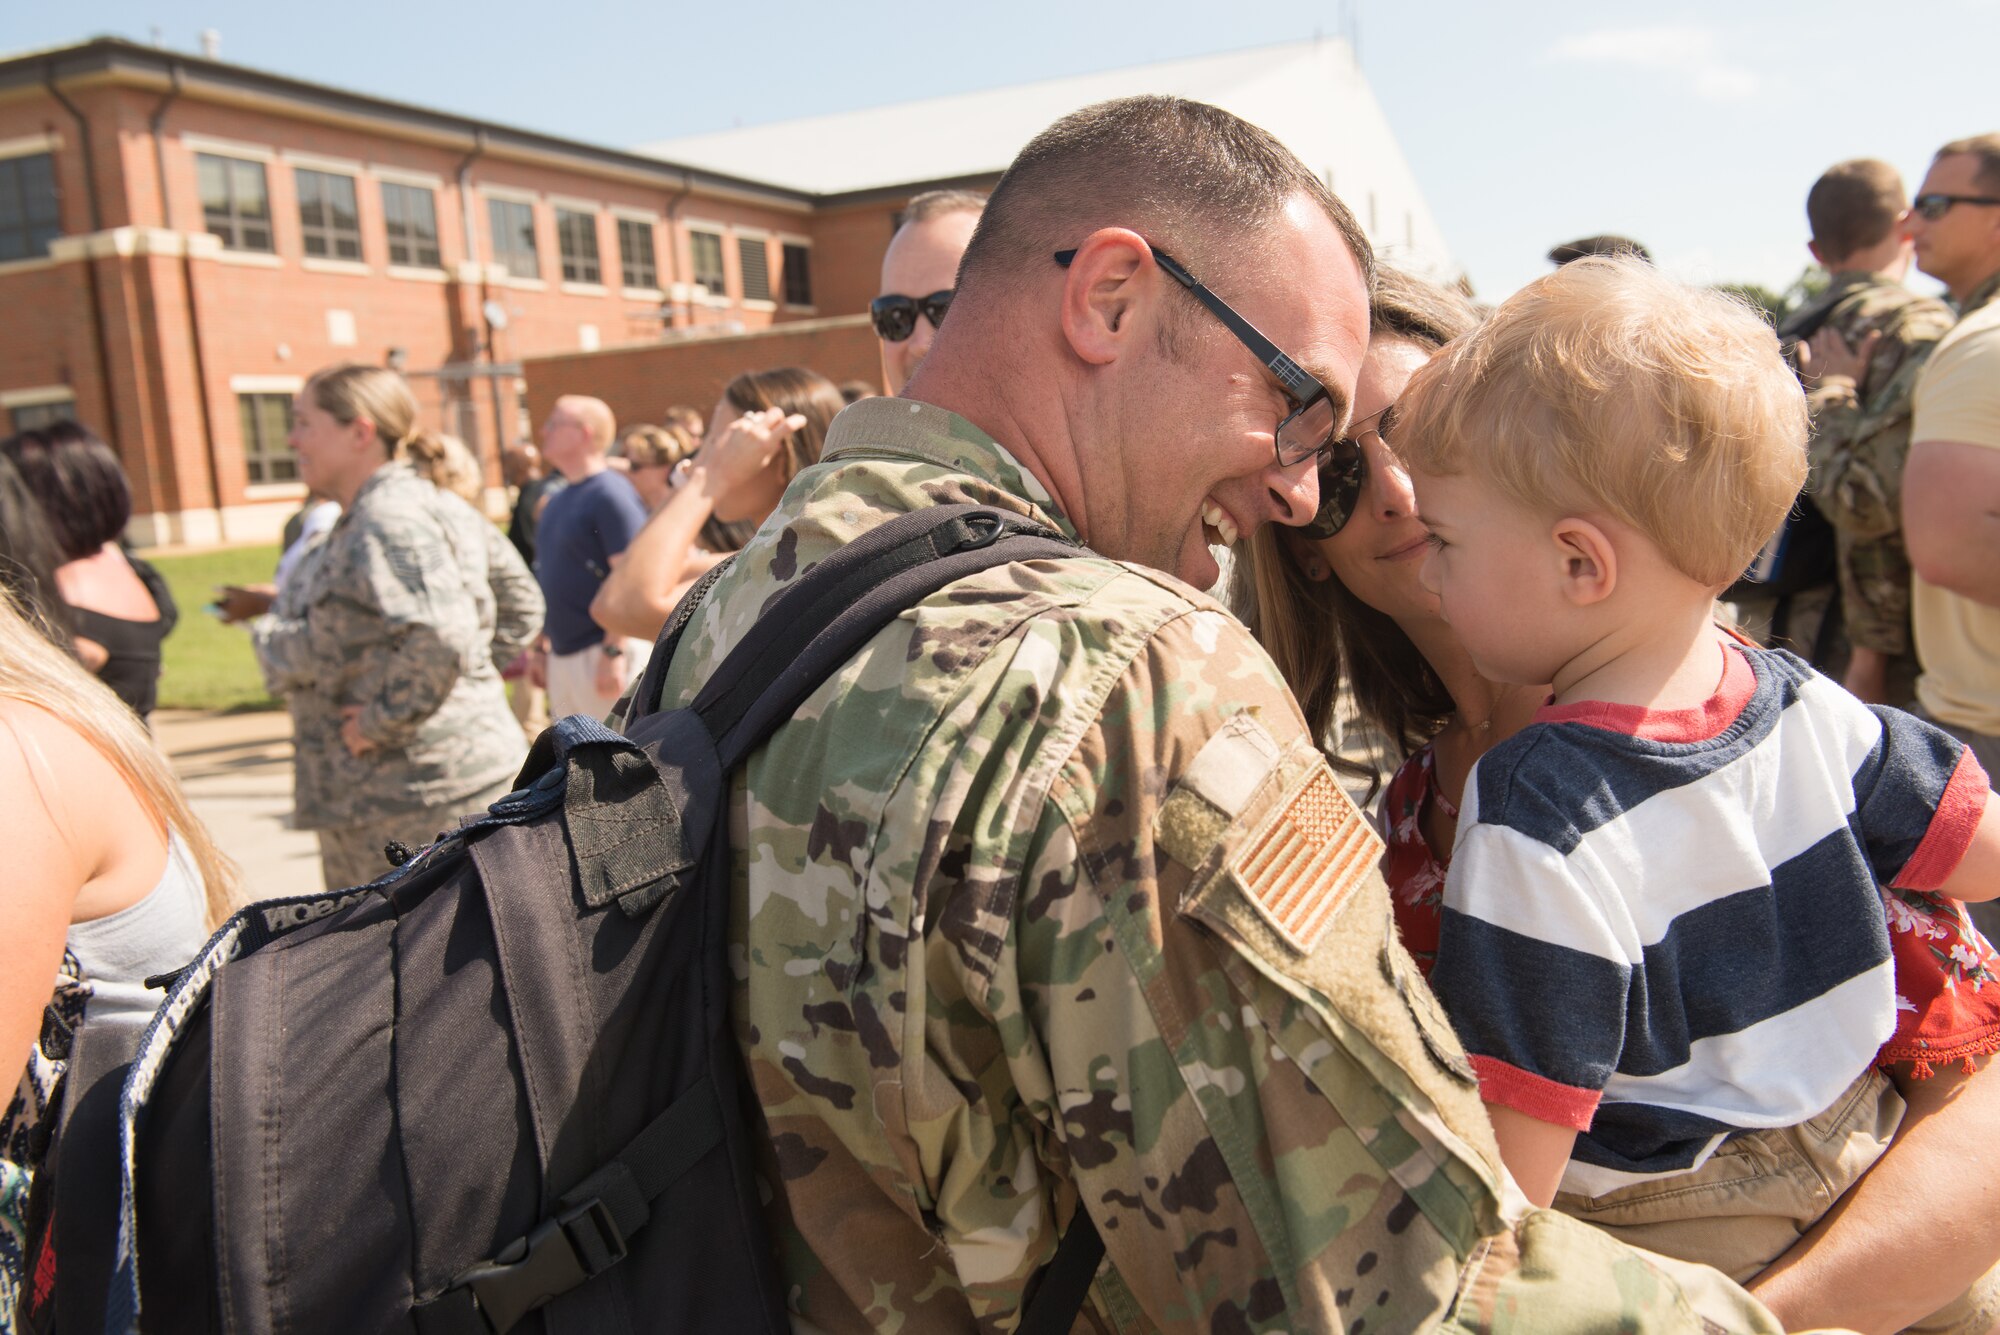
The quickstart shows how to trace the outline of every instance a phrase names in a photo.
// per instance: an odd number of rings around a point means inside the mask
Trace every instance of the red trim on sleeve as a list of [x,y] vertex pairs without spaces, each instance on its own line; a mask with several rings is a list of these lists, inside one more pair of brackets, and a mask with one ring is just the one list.
[[1568,1086],[1532,1073],[1495,1058],[1473,1054],[1468,1057],[1479,1078],[1480,1094],[1483,1101],[1503,1105],[1541,1121],[1582,1132],[1589,1130],[1602,1095],[1601,1091]]
[[1599,701],[1585,701],[1563,706],[1547,705],[1536,711],[1534,722],[1577,723],[1631,736],[1669,743],[1694,743],[1716,738],[1736,722],[1755,693],[1757,677],[1746,655],[1732,643],[1722,644],[1723,665],[1716,691],[1701,706],[1679,710],[1652,710],[1643,706]]
[[1990,793],[1988,777],[1969,747],[1963,750],[1926,832],[1914,853],[1891,883],[1899,888],[1935,892],[1958,867],[1980,822]]

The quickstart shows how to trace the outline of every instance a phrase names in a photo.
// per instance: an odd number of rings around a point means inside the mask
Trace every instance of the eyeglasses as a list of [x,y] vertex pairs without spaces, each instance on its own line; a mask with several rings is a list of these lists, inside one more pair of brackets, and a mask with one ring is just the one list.
[[[1278,425],[1273,444],[1278,464],[1283,469],[1315,456],[1327,460],[1333,447],[1332,438],[1343,406],[1319,381],[1278,348],[1268,337],[1200,282],[1185,267],[1155,246],[1150,251],[1159,265],[1223,323],[1279,381],[1294,409]],[[1067,269],[1074,260],[1075,248],[1054,253],[1055,262]]]
[[870,313],[875,331],[882,340],[894,343],[905,341],[913,334],[919,313],[929,320],[934,330],[940,327],[956,292],[947,288],[920,298],[897,294],[879,296],[870,303]]
[[1297,531],[1310,540],[1329,538],[1341,531],[1353,516],[1367,481],[1368,471],[1362,439],[1373,433],[1379,442],[1393,409],[1386,408],[1350,428],[1349,434],[1333,441],[1318,467],[1319,506],[1312,519]]
[[1956,203],[1993,206],[2000,205],[2000,197],[1959,195],[1940,193],[1930,193],[1917,196],[1912,202],[1910,211],[1929,221],[1939,221]]

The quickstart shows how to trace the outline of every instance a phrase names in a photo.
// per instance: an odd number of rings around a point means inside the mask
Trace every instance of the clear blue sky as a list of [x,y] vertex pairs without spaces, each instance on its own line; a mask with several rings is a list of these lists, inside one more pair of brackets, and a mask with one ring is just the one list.
[[1635,234],[1687,278],[1785,285],[1805,263],[1803,194],[1820,169],[1847,156],[1882,156],[1902,168],[1913,188],[1937,143],[2000,127],[2000,0],[1903,0],[1899,4],[1787,0],[1581,6],[1534,0],[1268,0],[1253,6],[1174,0],[1112,7],[1043,0],[959,7],[811,3],[635,5],[579,0],[557,4],[499,0],[480,6],[356,0],[316,12],[242,0],[81,0],[66,6],[9,5],[0,22],[0,51],[52,46],[107,32],[194,51],[202,28],[220,29],[224,60],[580,139],[618,146],[692,133],[1343,31],[1352,15],[1363,65],[1452,249],[1484,297],[1497,298],[1543,270],[1549,245],[1589,232]]

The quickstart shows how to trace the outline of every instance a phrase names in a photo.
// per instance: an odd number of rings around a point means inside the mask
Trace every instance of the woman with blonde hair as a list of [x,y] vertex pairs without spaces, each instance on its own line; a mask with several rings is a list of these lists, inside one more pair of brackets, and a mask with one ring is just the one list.
[[0,586],[0,846],[8,850],[8,873],[0,878],[0,1069],[17,1080],[0,1121],[0,1315],[12,1315],[22,1256],[19,1226],[39,1145],[36,1133],[61,1070],[61,1053],[42,1049],[40,1034],[69,1032],[82,1023],[143,1025],[161,998],[143,980],[185,966],[230,908],[236,871],[198,820],[139,718],[34,622],[15,596]]
[[401,456],[433,450],[432,437],[418,426],[416,400],[401,375],[384,368],[347,363],[322,370],[309,379],[295,399],[291,441],[306,485],[341,504],[343,513],[284,607],[252,623],[253,640],[268,683],[284,695],[295,722],[296,824],[318,832],[327,888],[369,883],[388,871],[390,845],[415,849],[505,793],[525,754],[525,741],[508,706],[492,656],[497,617],[488,547],[477,526],[486,523],[461,500],[426,481]]
[[817,460],[828,427],[845,405],[838,388],[823,376],[805,368],[787,367],[739,375],[727,385],[697,451],[674,468],[671,495],[616,562],[589,607],[591,618],[611,634],[653,640],[688,587],[730,551],[738,549],[774,509],[794,475]]
[[675,468],[694,453],[698,441],[682,427],[670,423],[665,425],[642,424],[625,430],[620,442],[628,476],[650,515],[657,512],[674,493],[670,477]]

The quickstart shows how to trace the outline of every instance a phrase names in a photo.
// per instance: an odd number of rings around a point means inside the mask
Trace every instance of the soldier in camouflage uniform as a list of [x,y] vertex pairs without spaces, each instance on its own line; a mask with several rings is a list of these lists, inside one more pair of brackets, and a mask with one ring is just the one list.
[[964,501],[1015,511],[1105,553],[1003,567],[953,584],[877,635],[738,774],[732,796],[734,1021],[764,1116],[767,1218],[799,1331],[1007,1331],[1074,1212],[1087,1211],[1109,1249],[1076,1327],[1079,1331],[1777,1330],[1767,1313],[1716,1273],[1631,1251],[1585,1225],[1527,1205],[1501,1169],[1469,1063],[1393,931],[1375,835],[1335,782],[1278,672],[1242,626],[1198,589],[1217,577],[1207,545],[1262,520],[1303,521],[1317,504],[1310,462],[1273,459],[1274,429],[1298,400],[1167,271],[1157,240],[1317,373],[1334,400],[1307,452],[1338,426],[1366,345],[1368,248],[1345,209],[1273,139],[1212,107],[1145,97],[1076,112],[1030,143],[1002,181],[961,269],[954,309],[906,397],[856,403],[695,616],[663,685],[661,707],[684,704],[785,583],[839,545],[900,512]]
[[[328,888],[365,883],[388,871],[382,848],[391,840],[417,847],[506,792],[525,755],[526,743],[506,701],[494,659],[497,651],[511,657],[540,630],[540,593],[510,547],[486,542],[477,526],[488,523],[460,499],[419,478],[406,463],[387,463],[381,440],[404,440],[414,428],[415,402],[394,372],[361,366],[321,373],[301,391],[295,410],[294,444],[311,485],[343,503],[343,514],[305,569],[295,575],[278,610],[252,624],[253,640],[268,683],[285,698],[294,720],[297,826],[318,831]],[[510,568],[490,572],[489,553]],[[508,599],[503,618],[495,589]]]
[[1810,444],[1812,500],[1835,528],[1837,573],[1846,635],[1853,649],[1842,682],[1857,695],[1872,702],[1906,706],[1913,697],[1916,666],[1910,631],[1910,568],[1900,530],[1901,475],[1909,444],[1911,398],[1918,372],[1955,317],[1943,302],[1909,292],[1903,285],[1911,254],[1899,220],[1905,196],[1901,177],[1885,162],[1861,160],[1839,164],[1821,177],[1807,199],[1814,255],[1833,275],[1827,291],[1787,323],[1807,322],[1815,331],[1798,361],[1808,378],[1813,424]]

